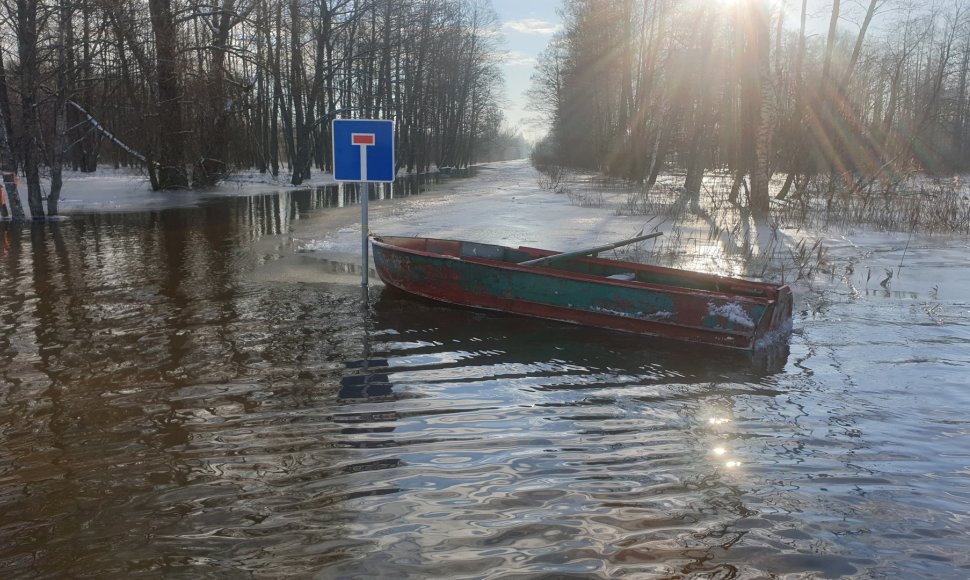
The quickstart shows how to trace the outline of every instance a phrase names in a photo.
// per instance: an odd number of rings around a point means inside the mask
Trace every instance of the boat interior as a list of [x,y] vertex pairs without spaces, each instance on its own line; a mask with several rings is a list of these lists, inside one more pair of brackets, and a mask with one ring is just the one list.
[[[596,258],[591,256],[550,261],[535,267],[624,281],[631,281],[654,285],[724,293],[761,298],[773,299],[778,294],[774,285],[676,269]],[[516,264],[541,257],[555,255],[555,251],[522,247],[518,249],[497,245],[465,241],[427,238],[393,237],[375,237],[377,241],[405,249],[459,258],[475,258]]]

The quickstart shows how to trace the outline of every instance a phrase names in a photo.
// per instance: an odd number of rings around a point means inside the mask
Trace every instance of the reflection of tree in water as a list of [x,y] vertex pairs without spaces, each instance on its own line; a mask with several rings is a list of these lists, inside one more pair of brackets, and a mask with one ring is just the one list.
[[285,409],[313,406],[329,399],[332,389],[320,383],[332,375],[350,325],[346,306],[351,298],[316,299],[327,292],[285,287],[273,292],[249,285],[240,275],[247,267],[251,241],[286,230],[290,219],[320,195],[311,193],[222,199],[196,208],[137,213],[77,216],[62,222],[0,225],[5,242],[0,255],[0,336],[3,388],[4,459],[19,467],[0,483],[5,490],[18,489],[4,511],[9,524],[21,521],[25,532],[3,558],[49,549],[54,556],[28,564],[35,573],[58,574],[153,567],[167,560],[159,543],[143,540],[159,534],[175,534],[165,541],[201,555],[220,541],[190,547],[177,539],[181,533],[202,533],[216,524],[241,531],[263,517],[255,505],[238,504],[241,493],[257,498],[267,493],[267,480],[304,470],[308,451],[326,445],[329,430],[323,424],[293,427]]
[[[18,347],[2,350],[0,376],[17,387],[3,391],[4,455],[24,468],[0,476],[2,490],[18,489],[6,520],[34,528],[0,560],[47,549],[59,555],[25,565],[24,572],[57,575],[158,570],[243,572],[376,571],[389,561],[436,565],[446,554],[477,554],[507,546],[513,551],[548,532],[563,538],[597,538],[592,526],[605,525],[619,537],[626,522],[598,523],[576,502],[583,498],[634,525],[642,524],[637,502],[648,497],[623,490],[626,482],[655,482],[661,495],[683,493],[695,476],[707,486],[690,492],[700,507],[729,515],[727,483],[685,450],[683,422],[669,410],[695,405],[710,393],[699,385],[742,384],[737,396],[756,394],[755,385],[782,367],[760,367],[749,358],[690,349],[622,334],[434,305],[374,288],[373,307],[362,324],[358,287],[254,282],[246,271],[273,253],[251,242],[287,229],[313,196],[294,192],[284,196],[228,199],[185,210],[79,217],[54,224],[21,226],[0,262],[0,344]],[[478,539],[454,536],[456,521],[437,513],[497,524]],[[704,435],[688,433],[692,450],[703,448]],[[609,494],[585,488],[599,483],[619,487]],[[540,527],[528,518],[557,518],[563,519]],[[685,521],[691,533],[715,528]],[[653,516],[668,509],[656,503]]]

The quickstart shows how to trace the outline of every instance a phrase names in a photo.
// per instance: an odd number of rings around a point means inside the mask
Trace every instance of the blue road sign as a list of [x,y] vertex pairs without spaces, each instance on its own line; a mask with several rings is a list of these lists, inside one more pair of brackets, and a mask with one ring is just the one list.
[[394,146],[394,130],[393,121],[370,119],[335,119],[332,124],[334,180],[341,182],[393,182],[395,175]]

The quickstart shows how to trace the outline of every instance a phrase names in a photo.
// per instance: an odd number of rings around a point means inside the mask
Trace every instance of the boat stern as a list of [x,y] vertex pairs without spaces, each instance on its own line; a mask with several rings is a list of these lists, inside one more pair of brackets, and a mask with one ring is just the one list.
[[788,285],[783,285],[777,288],[777,294],[765,316],[757,328],[752,345],[752,350],[761,350],[782,342],[786,341],[792,332],[793,325],[792,321],[793,313],[793,295]]

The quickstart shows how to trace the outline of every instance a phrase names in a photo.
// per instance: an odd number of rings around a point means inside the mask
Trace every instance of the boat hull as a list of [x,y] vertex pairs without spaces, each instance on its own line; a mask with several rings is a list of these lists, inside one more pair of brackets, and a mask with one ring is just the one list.
[[[602,328],[737,349],[750,350],[783,337],[791,329],[791,293],[787,287],[596,258],[580,258],[552,267],[521,266],[517,262],[556,253],[548,250],[506,247],[457,241],[423,238],[372,237],[376,270],[384,283],[412,294],[447,303]],[[602,274],[616,271],[635,280],[612,279]],[[735,288],[735,293],[703,289],[707,288]]]

